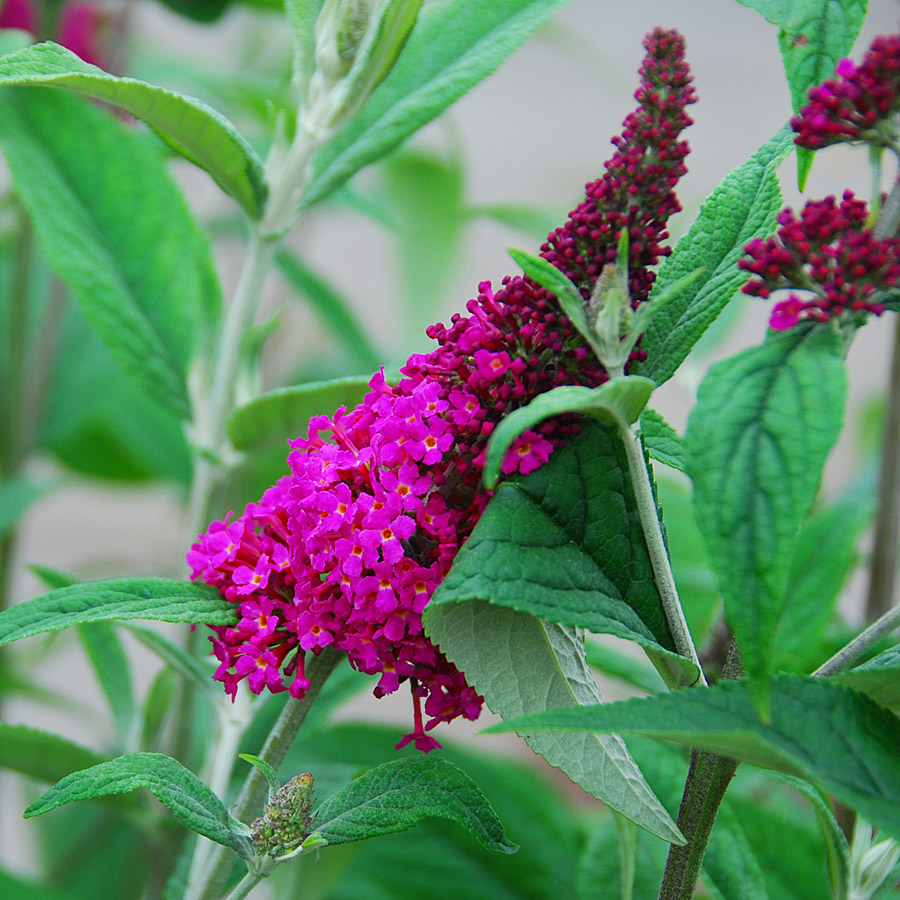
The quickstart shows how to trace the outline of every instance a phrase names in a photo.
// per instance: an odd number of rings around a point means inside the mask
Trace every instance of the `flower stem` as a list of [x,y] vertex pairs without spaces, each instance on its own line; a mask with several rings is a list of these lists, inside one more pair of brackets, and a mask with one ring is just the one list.
[[[692,749],[690,766],[677,819],[677,825],[686,839],[684,847],[671,844],[658,900],[689,900],[693,897],[702,862],[719,808],[739,764],[736,760],[709,751]],[[732,642],[722,675],[723,679],[732,680],[743,676],[743,665],[737,645]]]
[[639,433],[633,428],[621,427],[630,473],[647,548],[663,608],[677,652],[692,661],[699,671],[698,683],[705,685],[706,681],[681,605],[660,523],[643,447]]
[[253,872],[248,872],[242,879],[227,895],[223,900],[243,900],[250,892],[262,879],[263,875]]
[[[893,604],[897,549],[900,538],[900,315],[895,314],[893,341],[877,493],[878,498],[870,574],[865,606],[867,619],[871,621],[883,615]],[[885,202],[873,230],[874,236],[881,239],[894,236],[900,227],[900,181],[898,181]]]
[[[306,676],[312,683],[301,700],[289,699],[269,734],[258,756],[277,769],[283,760],[298,731],[326,680],[341,657],[341,652],[327,646],[318,656],[313,656],[306,667]],[[210,855],[205,875],[186,891],[184,900],[214,900],[219,897],[230,872],[234,858],[232,851],[217,844]],[[256,767],[252,766],[231,815],[244,823],[262,808],[268,785],[265,775]]]
[[900,605],[891,608],[864,631],[839,651],[813,673],[813,677],[824,677],[833,675],[849,667],[855,662],[872,646],[880,639],[900,627]]

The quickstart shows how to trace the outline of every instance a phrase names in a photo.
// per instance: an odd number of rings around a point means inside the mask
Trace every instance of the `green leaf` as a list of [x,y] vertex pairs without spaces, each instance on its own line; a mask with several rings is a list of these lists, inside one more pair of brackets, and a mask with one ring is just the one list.
[[372,376],[351,376],[344,378],[303,384],[271,391],[253,400],[236,410],[228,421],[228,436],[237,450],[252,451],[274,446],[283,446],[285,459],[289,451],[288,440],[306,436],[310,418],[327,410],[333,410],[342,405],[352,408],[362,401],[369,389],[368,384]]
[[775,641],[775,669],[796,671],[808,671],[823,660],[823,639],[827,627],[834,617],[835,605],[843,585],[853,570],[858,544],[874,513],[875,501],[872,492],[851,490],[847,495],[820,509],[815,510],[802,526],[791,562],[791,572],[786,593],[786,601]]
[[546,712],[502,723],[487,731],[529,731],[541,729],[588,730],[643,735],[705,749],[816,782],[895,839],[900,838],[900,761],[895,750],[900,743],[900,719],[868,698],[831,680],[780,674],[770,684],[770,720],[761,719],[748,682],[720,682],[714,686],[630,700],[614,704]]
[[[477,0],[455,0],[452,4],[441,3],[426,5],[394,68],[356,116],[317,152],[313,162],[314,176],[304,199],[305,206],[313,204],[341,185],[358,170],[388,153],[498,67],[529,35],[565,4],[566,0],[494,0],[490,4]],[[302,34],[303,46],[309,46],[311,13],[301,23],[297,14],[305,5],[292,1],[289,11],[296,35]]]
[[291,28],[294,45],[294,80],[301,88],[305,88],[316,66],[315,53],[315,26],[320,12],[327,0],[284,0],[284,10]]
[[246,841],[232,831],[224,805],[203,782],[176,760],[160,753],[133,753],[66,776],[30,805],[24,812],[24,818],[37,816],[71,802],[127,793],[142,787],[149,789],[160,802],[170,810],[175,818],[188,829],[230,848],[243,857],[250,858],[251,852]]
[[493,432],[488,446],[484,471],[485,486],[492,490],[500,477],[502,462],[515,439],[547,418],[568,413],[583,413],[599,420],[614,424],[625,430],[638,419],[654,387],[654,382],[639,376],[613,378],[595,389],[574,385],[562,386],[540,394],[525,406],[515,410],[504,417]]
[[0,613],[0,645],[41,633],[52,632],[83,623],[107,620],[144,619],[173,622],[233,625],[237,619],[235,606],[221,597],[217,590],[207,585],[156,578],[140,578],[124,577],[95,582],[88,582],[54,590],[35,599],[20,603]]
[[485,848],[502,853],[513,853],[518,847],[509,841],[498,818],[478,786],[458,767],[441,759],[414,757],[385,763],[365,773],[323,803],[316,814],[315,833],[332,845],[352,842],[410,828],[425,817],[436,816],[450,819],[465,827]]
[[179,14],[196,21],[205,23],[217,20],[230,4],[231,0],[161,0],[164,4]]
[[252,219],[260,216],[265,202],[267,189],[261,159],[227,119],[200,100],[131,78],[119,78],[83,61],[67,49],[50,41],[29,47],[0,59],[0,85],[40,85],[67,89],[114,105],[147,122],[170,148],[209,173],[224,191],[236,200]]
[[20,518],[31,505],[54,489],[56,484],[27,477],[12,477],[0,482],[0,540],[14,530]]
[[677,667],[687,682],[697,678],[693,664],[676,654],[654,581],[628,471],[624,446],[614,430],[586,420],[580,434],[554,453],[550,462],[523,479],[502,483],[424,612],[425,628],[441,642],[443,630],[437,620],[450,612],[449,606],[481,599],[563,625],[577,626],[637,642],[653,656],[665,658],[665,664]]
[[[584,657],[583,637],[578,631],[545,622],[529,614],[477,600],[442,609],[439,615],[428,615],[427,633],[446,655],[466,672],[467,681],[483,696],[489,708],[504,719],[556,707],[598,702],[600,697]],[[582,788],[649,831],[671,842],[681,842],[681,834],[646,783],[623,742],[616,736],[583,735],[573,739],[567,736],[522,734],[527,743],[551,765],[561,770]]]
[[381,360],[364,328],[349,305],[333,287],[303,263],[299,257],[289,251],[281,249],[276,255],[275,261],[285,279],[295,291],[305,296],[325,326],[346,348],[354,361],[363,370],[376,369]]
[[74,768],[83,768],[103,762],[104,757],[95,751],[74,743],[61,736],[20,725],[14,725],[0,722],[0,767],[14,771],[42,782],[55,782]]
[[640,428],[646,453],[652,458],[680,472],[685,472],[684,459],[683,438],[678,433],[657,411],[647,408],[640,415]]
[[777,174],[778,165],[791,152],[793,132],[786,125],[745,162],[728,174],[704,203],[697,218],[660,269],[648,302],[652,302],[680,280],[703,268],[703,274],[666,302],[653,316],[640,344],[648,354],[646,362],[634,367],[634,371],[662,384],[670,378],[702,335],[732,298],[747,276],[736,264],[743,255],[743,248],[751,239],[768,234],[774,229],[782,200]]
[[836,677],[842,682],[857,690],[866,694],[879,704],[900,714],[900,644],[879,654],[872,659],[852,669],[845,670]]
[[464,210],[464,214],[470,219],[487,218],[542,242],[564,217],[564,212],[546,207],[504,204],[493,204],[484,206],[469,207]]
[[846,380],[839,338],[829,326],[800,328],[770,335],[766,341],[712,367],[698,392],[698,401],[689,422],[685,444],[687,467],[693,481],[697,522],[704,537],[725,604],[726,617],[742,649],[745,666],[751,677],[763,678],[771,667],[777,627],[785,606],[785,594],[799,530],[816,496],[824,463],[842,425]]
[[33,222],[35,232],[52,267],[71,290],[114,358],[143,388],[183,418],[190,415],[185,376],[197,345],[206,339],[218,318],[220,302],[208,242],[191,216],[157,149],[146,137],[83,99],[31,86],[0,91],[0,141],[10,165],[17,190]]
[[124,650],[114,627],[107,622],[93,622],[77,626],[78,634],[111,711],[120,748],[127,746],[136,710],[134,700],[130,667]]

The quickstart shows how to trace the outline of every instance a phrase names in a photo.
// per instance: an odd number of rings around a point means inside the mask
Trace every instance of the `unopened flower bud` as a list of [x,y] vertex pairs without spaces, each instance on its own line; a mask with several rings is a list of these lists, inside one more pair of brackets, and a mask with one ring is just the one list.
[[252,827],[252,840],[257,854],[279,857],[289,853],[299,847],[310,833],[312,828],[313,778],[311,774],[305,773],[293,778],[276,791],[263,811],[263,815],[254,821]]

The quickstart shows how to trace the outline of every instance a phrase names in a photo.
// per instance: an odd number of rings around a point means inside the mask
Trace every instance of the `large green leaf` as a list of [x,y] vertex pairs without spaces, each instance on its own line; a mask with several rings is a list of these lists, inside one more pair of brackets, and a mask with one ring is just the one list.
[[895,839],[900,838],[900,761],[896,752],[900,742],[900,719],[865,696],[831,680],[782,675],[771,680],[769,720],[761,718],[748,683],[722,681],[718,685],[600,706],[551,711],[495,725],[489,731],[528,731],[540,729],[607,731],[650,736],[697,747],[817,782]]
[[52,267],[69,287],[116,361],[149,392],[180,416],[190,416],[185,374],[198,344],[208,337],[218,318],[220,299],[207,239],[196,225],[157,148],[143,135],[80,98],[31,86],[0,91],[0,142],[9,162],[18,193],[27,209],[44,252]]
[[[477,600],[443,607],[438,615],[429,616],[428,633],[446,655],[463,669],[469,682],[483,696],[489,708],[504,719],[551,708],[600,702],[600,697],[585,659],[582,635],[576,630],[545,622],[529,614]],[[644,828],[672,843],[683,840],[674,824],[644,780],[623,742],[617,736],[524,734],[525,741],[551,765],[558,768],[587,791]]]
[[686,438],[687,469],[693,480],[696,514],[725,603],[726,617],[742,649],[746,669],[753,677],[764,678],[773,660],[776,630],[785,605],[785,594],[799,531],[817,493],[825,460],[842,426],[846,380],[839,338],[830,327],[806,327],[770,335],[766,341],[712,367],[700,388],[697,403],[689,422]]
[[408,829],[425,817],[437,816],[451,819],[466,828],[484,846],[499,853],[511,853],[518,849],[506,836],[502,825],[484,795],[472,779],[456,766],[439,758],[415,757],[388,762],[367,772],[325,801],[316,812],[315,834],[331,845],[360,841],[370,837]]
[[37,598],[17,604],[0,613],[0,645],[41,633],[57,631],[78,624],[108,620],[147,619],[162,621],[190,623],[234,624],[237,618],[235,606],[221,597],[217,590],[207,585],[156,578],[123,577],[94,582],[87,582],[54,590]]
[[224,191],[234,198],[251,217],[259,218],[266,198],[266,186],[261,162],[256,153],[228,120],[200,100],[131,78],[119,78],[85,62],[69,50],[51,42],[44,42],[0,58],[0,85],[40,85],[67,89],[114,105],[147,122],[172,149],[209,173]]
[[662,265],[648,302],[662,295],[670,286],[702,268],[703,274],[666,302],[653,316],[642,339],[641,348],[647,351],[647,360],[633,370],[661,384],[670,378],[706,330],[732,298],[747,276],[737,265],[746,242],[773,231],[782,200],[776,169],[792,148],[792,133],[786,125],[745,162],[729,173],[706,200],[697,218]]
[[474,600],[485,600],[553,622],[612,634],[637,643],[678,670],[688,682],[697,677],[693,664],[674,653],[674,646],[657,592],[630,481],[624,447],[615,430],[585,420],[580,434],[554,453],[551,462],[523,479],[502,483],[423,614],[426,627],[440,641],[442,637],[439,619],[451,612],[450,606]]
[[148,788],[182,825],[249,858],[251,852],[246,839],[238,836],[232,829],[226,808],[205,783],[176,760],[160,753],[136,753],[123,756],[68,775],[48,790],[25,810],[25,818],[41,815],[70,802],[127,793],[142,787]]
[[0,868],[0,894],[7,900],[77,900],[76,895],[45,886],[36,882],[26,880]]
[[[797,113],[806,102],[809,89],[833,76],[837,61],[849,53],[852,48],[866,15],[868,0],[737,0],[744,5],[756,9],[772,24],[779,28],[778,41],[791,94],[793,110]],[[812,151],[800,149],[799,154],[799,182],[802,191],[811,165]]]
[[[565,4],[566,0],[454,0],[429,4],[420,12],[419,19],[394,68],[356,116],[318,151],[314,160],[314,176],[304,199],[306,206],[316,202],[338,187],[362,167],[385,155],[423,125],[434,118],[468,90],[489,74],[533,32]],[[290,7],[302,8],[303,4],[291,3]]]

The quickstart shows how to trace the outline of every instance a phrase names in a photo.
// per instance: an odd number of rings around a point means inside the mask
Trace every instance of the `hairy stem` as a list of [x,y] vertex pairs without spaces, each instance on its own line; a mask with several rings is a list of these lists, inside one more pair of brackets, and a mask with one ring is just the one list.
[[868,649],[880,639],[900,627],[900,606],[895,606],[890,609],[864,631],[839,651],[813,673],[813,677],[826,677],[837,673],[849,667],[866,653]]
[[257,884],[261,881],[263,876],[257,873],[252,872],[248,872],[242,879],[227,895],[223,900],[243,900]]
[[[280,765],[319,692],[341,657],[341,652],[327,646],[318,656],[313,656],[306,668],[306,677],[312,682],[303,699],[297,700],[289,699],[271,731],[259,755],[275,769]],[[230,849],[217,845],[212,850],[204,873],[198,873],[195,883],[189,884],[184,900],[214,900],[220,896],[233,864],[234,856]],[[268,786],[264,773],[252,766],[231,815],[244,822],[256,816],[262,807]]]
[[623,427],[619,430],[622,435],[644,535],[663,609],[678,653],[689,659],[697,666],[699,673],[698,684],[707,684],[681,605],[660,523],[657,509],[640,435],[636,430]]
[[[739,764],[736,760],[708,751],[693,749],[691,753],[690,766],[676,823],[688,842],[683,846],[671,845],[659,894],[659,900],[689,900],[693,897],[702,862],[719,808]],[[721,677],[732,680],[744,675],[740,652],[733,641]]]

